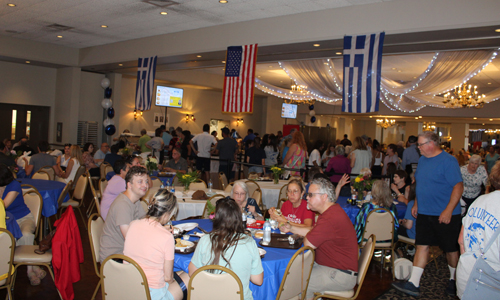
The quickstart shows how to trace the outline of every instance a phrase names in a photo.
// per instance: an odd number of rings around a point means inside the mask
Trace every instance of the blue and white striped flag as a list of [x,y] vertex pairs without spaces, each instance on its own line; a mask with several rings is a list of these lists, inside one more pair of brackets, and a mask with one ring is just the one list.
[[365,113],[376,112],[379,108],[381,74],[382,52],[385,32],[375,34],[354,36],[344,36],[344,50],[343,54],[344,60],[343,83],[344,81],[342,110],[343,112],[358,113]]
[[143,111],[150,110],[153,96],[154,88],[154,84],[156,68],[157,56],[152,57],[140,58],[139,57],[138,62],[137,79],[136,86],[135,109]]

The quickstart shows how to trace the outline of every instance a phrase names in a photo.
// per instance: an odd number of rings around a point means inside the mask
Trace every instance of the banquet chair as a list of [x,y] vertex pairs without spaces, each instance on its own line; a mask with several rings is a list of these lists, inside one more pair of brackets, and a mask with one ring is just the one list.
[[51,166],[45,166],[40,169],[41,170],[42,170],[48,173],[50,177],[49,181],[50,180],[55,180],[55,176],[56,176],[54,168]]
[[228,184],[228,181],[226,176],[224,172],[219,172],[218,177],[219,175],[219,180],[221,184],[222,188],[222,190],[225,190]]
[[207,189],[207,185],[206,184],[203,180],[199,179],[199,180],[190,184],[190,190],[202,190]]
[[150,178],[151,178],[153,184],[152,187],[155,187],[160,188],[163,184],[163,183],[159,178],[155,176],[151,176]]
[[[151,298],[148,283],[146,276],[140,265],[128,256],[115,254],[106,258],[101,265],[101,280],[102,300],[121,300],[126,299],[143,300],[141,299],[151,300]],[[128,263],[119,262],[116,260],[121,260]]]
[[89,217],[88,224],[88,232],[89,240],[91,248],[92,258],[94,263],[94,267],[96,274],[100,279],[96,287],[93,295],[91,299],[94,300],[101,285],[101,279],[100,270],[98,265],[99,261],[100,245],[100,238],[101,238],[104,226],[104,221],[100,215],[94,213]]
[[305,298],[315,257],[315,253],[313,248],[305,246],[297,250],[289,262],[286,269],[277,294],[276,300],[295,299],[299,300],[304,300]]
[[[215,208],[217,200],[224,198],[225,198],[225,196],[221,194],[217,194],[206,200],[209,201]],[[203,219],[207,219],[209,218],[208,207],[208,203],[206,203],[204,208],[203,213],[201,217]]]
[[[240,300],[244,299],[243,287],[240,279],[231,269],[217,265],[207,265],[196,270],[190,278],[188,286],[188,300],[233,300],[231,299]],[[222,274],[217,274],[206,272],[209,270],[220,270]]]
[[36,190],[29,189],[31,190],[23,193],[24,202],[31,212],[34,217],[36,226],[34,236],[35,243],[38,244],[37,240],[42,240],[41,231],[41,215],[43,204],[43,198],[40,193]]
[[23,194],[30,191],[38,191],[33,185],[25,184],[21,184],[21,189],[22,187]]
[[287,192],[288,184],[286,184],[282,187],[281,187],[278,200],[284,199],[288,199],[288,194]]
[[371,235],[367,240],[361,254],[358,259],[358,266],[357,287],[355,292],[354,289],[346,291],[324,291],[321,293],[314,293],[314,300],[323,299],[356,299],[359,294],[365,278],[369,265],[375,249],[376,235]]
[[112,167],[108,162],[104,162],[104,160],[99,167],[100,169],[100,179],[106,178],[106,174],[109,172],[106,172],[106,170],[107,166],[111,166]]
[[[384,266],[385,264],[385,251],[391,251],[391,268],[394,281],[394,244],[395,246],[394,237],[394,223],[395,221],[393,216],[389,210],[385,208],[376,208],[370,212],[367,216],[366,223],[362,236],[362,240],[359,246],[364,247],[365,242],[366,238],[371,235],[375,235],[379,241],[375,245],[375,249],[382,250],[381,264]],[[382,276],[382,271],[383,267],[382,266],[381,271]]]
[[248,196],[251,197],[254,193],[257,190],[261,190],[259,184],[254,181],[250,180],[246,180],[245,183],[248,189]]
[[232,182],[228,184],[224,190],[226,193],[231,193],[232,189],[234,185],[234,182]]
[[0,274],[5,274],[7,275],[6,279],[0,280],[0,289],[7,289],[7,294],[6,299],[12,300],[13,298],[11,290],[13,286],[13,265],[15,246],[16,248],[15,240],[11,233],[7,229],[0,228]]
[[33,179],[46,180],[50,180],[50,174],[48,173],[44,170],[41,169],[39,170],[33,174],[31,178]]
[[100,193],[99,197],[102,198],[103,195],[108,183],[108,181],[104,178],[105,179],[100,179],[99,184],[99,195]]
[[254,191],[251,197],[252,198],[254,198],[259,206],[263,214],[264,216],[266,208],[264,204],[263,205],[262,196],[262,191],[259,189],[258,189]]
[[174,176],[173,178],[172,185],[175,186],[183,186],[181,182],[180,184],[180,181],[179,181],[177,176]]
[[[439,250],[440,252],[439,247],[434,246],[430,246],[429,251],[429,259],[427,263],[428,264],[434,261],[436,268],[437,270],[438,268],[437,258],[440,256]],[[401,235],[398,235],[398,242],[402,242],[402,243],[406,244],[406,251],[410,245],[416,247],[415,240]]]
[[86,229],[87,225],[85,219],[81,210],[81,206],[83,205],[84,198],[86,191],[88,183],[88,175],[85,173],[78,177],[75,187],[74,191],[71,197],[68,201],[61,203],[60,210],[61,215],[63,208],[67,208],[68,206],[72,206],[73,208],[78,210],[81,216],[83,222]]
[[73,180],[73,184],[70,189],[71,193],[73,193],[75,189],[79,178],[86,172],[86,168],[85,165],[81,165],[77,170],[77,171]]
[[277,207],[275,208],[280,209],[281,209],[282,206],[284,202],[285,202],[289,199],[283,198],[281,198],[278,202]]
[[88,218],[91,215],[94,208],[95,206],[97,210],[97,212],[101,217],[100,199],[91,181],[91,178],[88,172],[87,174],[87,179],[89,183],[89,187],[90,186],[93,198],[88,208],[86,213]]

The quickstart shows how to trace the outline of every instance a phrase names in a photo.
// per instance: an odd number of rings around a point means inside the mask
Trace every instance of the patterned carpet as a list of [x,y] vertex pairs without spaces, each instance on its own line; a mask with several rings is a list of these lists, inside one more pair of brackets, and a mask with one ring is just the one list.
[[438,269],[436,269],[436,265],[433,261],[427,265],[422,276],[420,284],[420,290],[421,294],[418,298],[410,296],[398,291],[392,287],[376,299],[379,300],[411,299],[437,299],[448,300],[459,299],[455,296],[449,296],[445,293],[445,289],[448,283],[449,277],[449,271],[445,256],[442,255],[437,258],[438,265]]

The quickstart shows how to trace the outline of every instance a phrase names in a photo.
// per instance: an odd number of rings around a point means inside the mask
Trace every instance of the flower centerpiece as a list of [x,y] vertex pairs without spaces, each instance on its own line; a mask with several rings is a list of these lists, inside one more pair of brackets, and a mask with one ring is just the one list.
[[150,174],[151,175],[153,171],[158,170],[158,160],[154,157],[148,157],[146,163],[146,167],[147,169]]
[[270,168],[271,172],[272,171],[274,179],[274,184],[279,184],[279,178],[282,173],[283,173],[283,169],[276,165]]
[[192,172],[184,174],[179,172],[178,171],[176,175],[180,183],[182,183],[185,191],[188,191],[191,183],[196,181],[200,178],[199,177],[197,170]]
[[215,206],[211,203],[212,202],[208,199],[206,203],[207,212],[209,216],[210,219],[213,219],[215,215]]
[[359,195],[359,199],[360,201],[363,197],[364,191],[369,191],[372,189],[372,185],[373,181],[371,178],[371,174],[361,174],[356,177],[352,186],[358,193]]

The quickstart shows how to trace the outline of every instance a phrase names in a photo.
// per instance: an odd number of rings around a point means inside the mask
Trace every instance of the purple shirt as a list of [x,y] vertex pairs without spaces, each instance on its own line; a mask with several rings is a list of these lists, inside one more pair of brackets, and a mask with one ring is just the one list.
[[[338,173],[346,174],[350,174],[351,172],[350,160],[343,155],[338,155],[332,158],[331,158],[326,169],[326,173],[332,171]],[[330,180],[334,183],[338,183],[342,177],[342,175],[331,175]]]
[[108,184],[103,194],[101,202],[101,214],[103,219],[105,220],[111,205],[118,195],[126,190],[126,183],[124,179],[118,175],[114,175],[108,182]]

